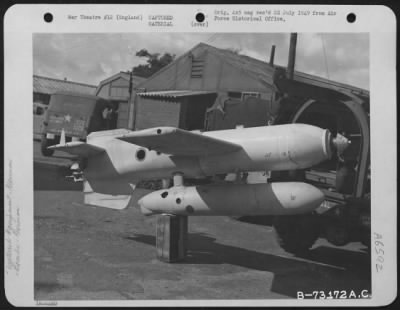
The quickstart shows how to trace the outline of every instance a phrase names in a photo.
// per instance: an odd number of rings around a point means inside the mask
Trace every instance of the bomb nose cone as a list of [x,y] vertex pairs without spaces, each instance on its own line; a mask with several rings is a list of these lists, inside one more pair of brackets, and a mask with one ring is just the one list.
[[280,202],[278,206],[275,211],[275,214],[279,215],[300,214],[311,212],[321,205],[325,198],[323,192],[317,188],[311,185],[306,183],[296,182],[278,182],[271,184],[272,189],[275,196]]
[[[305,197],[303,202],[304,206],[304,211],[308,211],[309,212],[314,210],[322,204],[325,199],[325,196],[323,192],[319,189],[309,184],[305,183],[303,183],[303,185],[304,189],[300,192],[307,193],[306,197]],[[302,207],[299,207],[299,211],[301,211]]]
[[146,201],[145,197],[141,198],[138,202],[138,204],[141,210],[142,214],[147,216],[155,214],[154,212],[146,207],[146,205],[145,201]]
[[337,151],[339,155],[343,153],[351,143],[351,141],[349,140],[344,136],[338,133],[337,134],[335,138],[333,138],[332,143],[334,147]]

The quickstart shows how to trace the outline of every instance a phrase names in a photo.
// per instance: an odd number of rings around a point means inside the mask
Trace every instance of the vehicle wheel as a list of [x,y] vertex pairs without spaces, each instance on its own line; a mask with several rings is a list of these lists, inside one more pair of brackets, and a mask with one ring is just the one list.
[[41,143],[41,152],[43,156],[49,157],[53,155],[54,154],[54,150],[48,149],[47,147],[52,145],[51,142],[53,140],[49,140],[45,137],[47,136],[42,136]]
[[324,227],[324,233],[328,242],[329,242],[336,246],[343,246],[350,242],[351,238],[350,237],[350,233],[346,225],[338,221],[333,221],[329,223]]
[[362,231],[361,234],[361,242],[364,246],[368,247],[369,250],[371,246],[371,235],[369,231]]
[[319,230],[317,220],[314,214],[307,214],[308,215],[282,216],[275,217],[273,226],[274,226],[276,238],[280,246],[287,252],[295,254],[303,254],[308,251],[319,237]]

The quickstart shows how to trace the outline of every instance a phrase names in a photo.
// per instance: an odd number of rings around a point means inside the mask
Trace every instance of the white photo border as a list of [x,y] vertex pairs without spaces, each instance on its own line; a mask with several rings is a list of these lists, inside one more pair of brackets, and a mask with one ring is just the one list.
[[[186,300],[76,301],[56,301],[57,306],[243,306],[377,306],[390,304],[397,296],[397,242],[396,238],[397,224],[397,193],[396,75],[396,16],[387,6],[348,6],[318,5],[319,9],[337,11],[336,17],[318,17],[305,19],[299,16],[293,16],[284,23],[269,23],[263,28],[247,23],[221,23],[210,21],[207,27],[192,27],[193,17],[199,10],[210,17],[217,8],[242,9],[257,8],[307,10],[314,9],[312,5],[64,5],[33,5],[15,5],[9,8],[4,17],[4,66],[5,70],[4,105],[4,167],[5,193],[4,197],[5,237],[5,290],[8,301],[13,305],[24,306],[35,306],[33,278],[34,271],[33,258],[33,194],[32,87],[32,38],[35,33],[109,33],[142,32],[186,32],[201,33],[256,32],[304,33],[308,32],[331,33],[370,33],[370,69],[371,189],[372,244],[371,249],[372,299],[322,300]],[[68,15],[118,14],[122,12],[143,15],[153,14],[174,15],[173,27],[150,27],[145,21],[128,24],[115,21],[106,25],[95,21],[67,19]],[[383,236],[385,250],[384,267],[379,273],[375,267],[377,256],[374,247],[374,233]],[[18,267],[8,265],[8,239],[19,251]],[[346,15],[351,12],[356,13],[357,21],[352,24],[346,22]],[[50,11],[55,17],[52,23],[44,22],[43,15]]]

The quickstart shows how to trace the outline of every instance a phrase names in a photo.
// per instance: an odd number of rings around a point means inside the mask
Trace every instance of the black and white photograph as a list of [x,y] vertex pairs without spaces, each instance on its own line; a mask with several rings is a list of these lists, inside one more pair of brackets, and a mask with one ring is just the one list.
[[[372,152],[378,131],[371,121],[380,104],[372,87],[377,81],[374,71],[381,73],[371,59],[374,46],[371,31],[303,30],[299,27],[284,31],[246,32],[216,31],[91,31],[32,31],[30,82],[33,111],[30,133],[23,139],[32,145],[31,164],[32,210],[24,215],[22,209],[12,210],[17,189],[15,171],[20,168],[16,159],[5,159],[6,217],[11,224],[6,225],[6,245],[10,248],[5,271],[23,274],[20,264],[20,217],[32,218],[30,272],[33,279],[30,291],[36,304],[55,306],[61,301],[107,302],[115,306],[116,302],[193,301],[212,303],[226,301],[225,305],[270,305],[275,302],[352,300],[353,305],[366,304],[379,294],[375,282],[397,249],[388,249],[390,235],[376,210],[384,210],[385,205],[376,206],[376,183],[381,183],[381,175],[375,171]],[[176,21],[172,15],[149,15],[150,23],[168,27]],[[102,15],[101,19],[141,20],[141,15]],[[194,25],[205,25],[212,17],[197,10]],[[214,11],[215,16],[234,15],[236,11]],[[43,19],[49,24],[54,16],[46,12]],[[84,20],[97,18],[88,15]]]
[[35,298],[40,299],[236,299],[295,298],[321,291],[343,294],[353,292],[359,299],[371,295],[370,239],[369,84],[369,34],[303,34],[293,33],[263,34],[116,34],[34,34],[33,43],[34,70],[33,85],[35,128],[34,168]]

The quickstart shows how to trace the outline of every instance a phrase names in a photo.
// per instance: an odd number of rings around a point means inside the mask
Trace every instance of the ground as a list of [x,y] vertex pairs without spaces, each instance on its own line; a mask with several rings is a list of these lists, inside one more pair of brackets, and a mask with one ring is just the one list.
[[176,299],[271,299],[296,298],[298,290],[308,294],[313,291],[354,290],[357,294],[365,289],[370,291],[370,257],[366,248],[359,243],[352,243],[345,247],[338,248],[330,245],[325,240],[320,239],[306,257],[296,257],[283,251],[275,241],[273,230],[270,226],[238,221],[228,217],[189,217],[188,257],[182,262],[169,264],[157,260],[155,245],[156,217],[144,217],[137,206],[137,200],[149,191],[142,189],[136,189],[130,206],[122,211],[86,206],[82,202],[81,184],[65,181],[67,159],[56,153],[50,164],[38,152],[35,144],[34,187],[35,260],[34,264],[35,298],[41,300],[71,300]]

